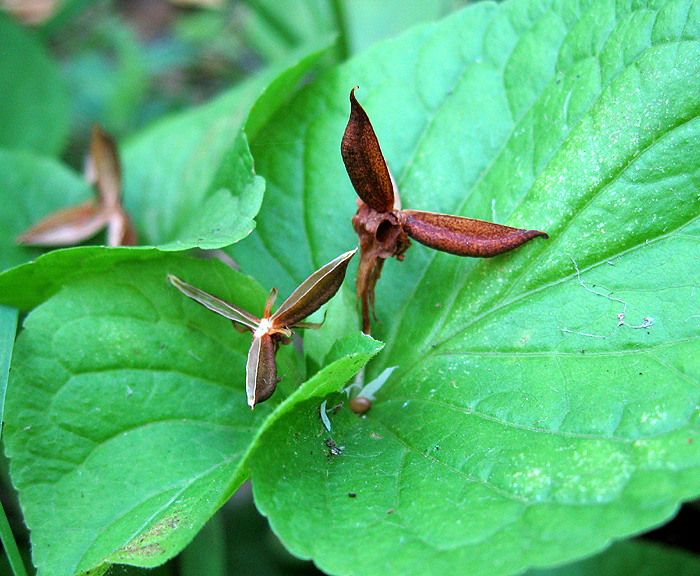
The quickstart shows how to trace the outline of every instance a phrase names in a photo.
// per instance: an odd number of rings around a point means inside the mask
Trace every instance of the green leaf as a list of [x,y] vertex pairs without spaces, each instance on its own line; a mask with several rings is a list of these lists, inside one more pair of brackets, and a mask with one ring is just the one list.
[[336,15],[334,9],[338,3],[327,0],[289,0],[283,4],[272,0],[248,0],[240,6],[241,16],[241,31],[247,43],[268,60],[274,60],[286,57],[290,50],[301,45],[313,42],[320,36],[328,35],[336,30]]
[[65,143],[68,131],[68,101],[66,89],[58,70],[33,32],[22,28],[0,13],[0,77],[4,80],[0,84],[0,126],[0,148],[21,149],[52,155],[60,153]]
[[315,67],[322,67],[334,48],[335,40],[333,34],[315,34],[312,40],[307,41],[302,48],[294,51],[286,56],[287,68],[267,85],[258,98],[247,116],[245,126],[245,133],[251,139],[256,137],[261,127],[265,125],[276,112],[284,107],[296,92],[301,84],[308,78]]
[[[6,450],[11,459],[11,473],[32,538],[33,557],[40,575],[66,576],[115,562],[154,567],[179,552],[247,477],[247,456],[267,426],[303,401],[337,391],[381,346],[367,336],[344,349],[345,354],[296,390],[303,377],[293,346],[283,346],[278,353],[279,374],[284,377],[272,399],[250,411],[245,400],[245,364],[251,336],[234,331],[230,322],[185,297],[166,280],[168,272],[259,314],[267,296],[258,284],[221,263],[159,253],[124,249],[116,253],[142,254],[142,260],[88,260],[84,269],[66,277],[64,288],[28,315],[15,347],[6,410]],[[56,535],[61,533],[61,545],[56,547]]]
[[[224,212],[214,224],[218,225],[225,212],[247,208],[238,217],[224,246],[245,237],[254,227],[253,218],[257,212],[264,187],[255,173],[242,126],[248,111],[261,87],[256,80],[233,89],[205,106],[159,123],[124,145],[122,150],[124,191],[123,196],[126,209],[133,219],[140,236],[140,242],[153,245],[166,245],[175,250],[198,245],[199,237],[211,232],[206,221],[196,220],[204,229],[192,230],[192,220],[203,211],[212,216],[218,208]],[[225,170],[228,177],[225,182],[214,182],[219,170]]]
[[[141,243],[164,242],[156,247],[164,251],[178,251],[196,247],[211,249],[228,245],[245,237],[253,229],[264,189],[264,181],[254,173],[245,133],[255,133],[294,91],[300,81],[329,49],[328,40],[302,51],[285,67],[279,66],[261,77],[231,91],[208,105],[159,124],[124,150],[125,203],[137,226]],[[24,154],[0,151],[0,181],[8,201],[0,212],[0,263],[5,269],[41,255],[41,249],[14,246],[14,238],[46,214],[90,198],[92,191],[80,176],[54,162]],[[0,302],[28,310],[42,302],[60,288],[70,276],[91,266],[108,267],[109,263],[145,257],[122,249],[78,248],[53,252],[0,276]]]
[[[232,272],[213,262],[172,257],[147,264],[127,262],[114,265],[111,270],[85,274],[29,316],[17,342],[7,406],[6,442],[14,484],[18,488],[27,526],[32,530],[34,560],[41,574],[70,574],[91,568],[107,560],[156,565],[174,553],[172,547],[181,547],[217,508],[221,495],[232,492],[245,478],[239,464],[249,439],[270,408],[253,412],[246,410],[242,387],[234,384],[241,381],[249,341],[200,307],[192,306],[166,282],[167,271],[198,280],[227,294]],[[236,275],[237,298],[247,304],[264,299],[264,294],[252,282]],[[54,546],[56,534],[64,534],[61,546]]]
[[337,341],[353,330],[360,331],[357,313],[357,302],[354,292],[354,287],[344,284],[333,299],[325,307],[325,316],[317,314],[314,321],[323,321],[323,331],[307,330],[304,336],[304,354],[319,367],[330,358],[330,350],[337,345]]
[[[381,3],[370,0],[345,1],[345,18],[347,26],[348,40],[353,53],[357,53],[378,41],[393,37],[411,27],[421,23],[435,20],[451,11],[447,6],[451,2],[441,1],[409,0],[385,0]],[[452,1],[453,6],[458,3]]]
[[424,574],[449,574],[456,565],[470,565],[470,574],[514,574],[529,566],[562,563],[604,548],[610,540],[642,531],[669,519],[682,501],[700,494],[699,400],[700,364],[700,271],[697,267],[700,151],[700,9],[679,0],[644,2],[515,0],[501,4],[481,3],[373,49],[309,86],[251,144],[257,167],[268,186],[255,233],[229,251],[247,273],[274,280],[283,292],[302,280],[305,272],[357,243],[350,224],[356,198],[337,152],[349,111],[348,92],[358,84],[357,96],[370,116],[406,208],[458,214],[548,232],[551,240],[534,240],[517,251],[488,260],[460,258],[413,245],[403,262],[387,261],[377,291],[375,334],[388,345],[366,371],[369,380],[388,366],[398,365],[365,419],[342,411],[333,423],[333,438],[346,452],[331,459],[318,455],[325,429],[302,404],[279,420],[265,435],[251,462],[256,501],[289,549],[331,573],[406,574],[419,565]]
[[[80,247],[47,252],[41,248],[16,245],[15,238],[48,214],[94,197],[94,192],[83,177],[54,161],[26,153],[0,150],[0,176],[5,202],[0,210],[0,265],[2,269],[13,268],[0,275],[0,301],[28,311],[61,288],[68,277],[94,266],[104,269],[116,262],[154,257],[157,253],[148,247],[128,248]],[[211,195],[198,210],[191,210],[193,215],[177,239],[157,247],[164,251],[183,250],[198,246],[204,248],[217,248],[239,240],[255,226],[251,218],[257,211],[264,188],[263,179],[253,176],[245,198],[233,197],[227,190],[221,189]],[[104,242],[104,236],[101,232],[91,241]]]
[[266,425],[271,426],[274,420],[290,410],[295,404],[310,398],[325,396],[338,390],[339,385],[344,383],[348,380],[375,355],[383,348],[384,344],[360,332],[356,332],[335,341],[334,346],[329,354],[332,358],[330,362],[293,393],[276,411],[273,418]]
[[523,576],[625,576],[631,574],[638,576],[657,576],[661,574],[672,574],[676,576],[692,576],[700,573],[700,561],[697,556],[680,549],[676,549],[642,540],[633,540],[616,543],[602,553],[569,565],[550,569],[530,570]]
[[292,47],[333,31],[338,33],[338,57],[345,60],[349,53],[356,53],[376,42],[394,36],[410,27],[420,23],[434,20],[453,11],[461,4],[467,4],[466,0],[386,0],[379,2],[372,0],[288,0],[282,3],[271,0],[246,0],[247,8],[241,10],[242,31],[249,45],[268,59],[274,59],[283,56]]
[[77,247],[68,249],[52,251],[39,257],[36,261],[27,263],[7,271],[0,276],[0,301],[25,311],[31,310],[59,291],[63,286],[78,278],[93,273],[107,272],[114,266],[119,266],[129,262],[147,261],[162,256],[161,252],[152,248],[131,248]]
[[[294,92],[299,81],[328,49],[328,41],[297,53],[279,65],[235,87],[204,106],[158,123],[123,146],[124,202],[138,229],[142,243],[162,246],[166,250],[180,250],[190,247],[214,248],[231,244],[247,236],[255,225],[253,220],[260,206],[265,183],[255,174],[245,131],[246,124],[260,125]],[[275,100],[265,96],[269,91],[276,95]]]

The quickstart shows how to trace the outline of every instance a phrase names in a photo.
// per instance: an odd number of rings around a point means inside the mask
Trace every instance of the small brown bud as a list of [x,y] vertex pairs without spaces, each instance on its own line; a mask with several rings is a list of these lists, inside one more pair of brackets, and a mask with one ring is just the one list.
[[350,399],[348,403],[351,410],[355,413],[360,415],[365,413],[369,411],[371,407],[371,401],[367,398],[359,396],[354,398]]

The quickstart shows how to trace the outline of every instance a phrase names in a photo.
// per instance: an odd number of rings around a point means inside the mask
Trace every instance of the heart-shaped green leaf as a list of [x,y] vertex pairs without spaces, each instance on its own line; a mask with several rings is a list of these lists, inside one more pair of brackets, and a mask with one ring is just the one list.
[[[264,189],[264,182],[255,175],[246,137],[242,129],[248,109],[261,89],[258,81],[252,81],[231,91],[208,105],[157,125],[123,147],[124,205],[132,217],[143,244],[164,245],[165,249],[180,250],[205,243],[206,247],[214,247],[207,237],[217,238],[224,230],[229,234],[216,247],[230,244],[246,236],[254,227],[253,217],[257,213]],[[226,170],[226,182],[214,181],[219,170]]]
[[[321,403],[317,396],[338,390],[381,346],[368,337],[348,343],[336,360],[298,389],[303,370],[292,346],[283,346],[278,353],[279,375],[284,377],[272,399],[251,411],[245,401],[245,364],[251,336],[237,333],[230,322],[185,297],[166,280],[168,272],[260,314],[267,295],[258,284],[218,262],[152,252],[136,252],[145,258],[119,261],[94,260],[68,277],[63,289],[29,314],[15,348],[6,411],[5,441],[14,485],[18,488],[25,520],[32,533],[33,558],[40,574],[67,576],[112,562],[154,567],[178,552],[248,476],[247,456],[265,429],[303,400]],[[61,546],[56,546],[56,535],[61,534]],[[134,255],[134,251],[122,250],[116,253]]]
[[398,366],[364,419],[341,411],[333,424],[333,439],[346,450],[332,459],[318,453],[325,429],[302,404],[269,429],[251,463],[256,501],[288,548],[332,573],[405,574],[420,566],[423,574],[445,574],[467,564],[471,574],[513,574],[528,566],[562,563],[668,519],[682,501],[700,494],[698,392],[700,377],[700,271],[697,267],[700,151],[700,10],[683,2],[626,3],[598,0],[581,3],[516,0],[499,5],[482,3],[374,49],[314,83],[260,133],[251,147],[258,169],[269,185],[254,235],[230,250],[246,271],[288,290],[310,269],[356,243],[349,220],[355,210],[355,196],[340,159],[339,145],[349,111],[348,94],[353,85],[372,122],[401,194],[403,207],[462,215],[550,233],[550,237],[488,261],[460,258],[413,245],[403,262],[388,261],[377,288],[377,336],[388,344],[367,371],[369,379],[388,366]]
[[59,74],[58,67],[51,60],[35,34],[13,22],[4,13],[0,13],[0,103],[0,127],[0,147],[8,149],[20,149],[52,155],[60,153],[65,143],[68,130],[68,100],[65,83]]
[[[85,274],[28,316],[16,345],[6,411],[6,446],[12,461],[13,482],[19,490],[26,522],[32,531],[34,560],[41,573],[70,574],[93,567],[113,556],[123,561],[140,558],[159,563],[193,534],[180,531],[185,540],[163,545],[179,525],[200,525],[219,505],[218,498],[244,481],[239,459],[269,408],[254,412],[238,409],[245,404],[242,387],[235,385],[243,372],[248,342],[236,334],[227,323],[186,302],[166,281],[167,271],[202,280],[225,295],[229,290],[231,271],[210,261],[163,257],[150,263],[128,262],[114,264],[111,269]],[[258,287],[236,274],[236,297],[251,304],[265,298]],[[62,546],[52,546],[56,534],[62,534]]]

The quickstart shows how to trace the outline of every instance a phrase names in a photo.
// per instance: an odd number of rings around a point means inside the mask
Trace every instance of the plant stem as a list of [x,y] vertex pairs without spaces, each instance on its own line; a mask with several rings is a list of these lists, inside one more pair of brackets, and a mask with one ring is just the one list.
[[220,510],[206,523],[202,529],[192,541],[182,552],[180,556],[180,573],[184,576],[191,576],[205,574],[209,576],[223,576],[227,573],[226,564],[226,535],[222,511]]
[[[0,422],[4,422],[4,403],[8,380],[9,370],[17,324],[18,313],[16,309],[0,305]],[[27,576],[27,572],[20,554],[3,506],[0,501],[0,538],[14,575],[19,576]]]
[[333,12],[338,35],[337,46],[339,60],[342,61],[346,60],[349,56],[349,50],[347,28],[347,23],[343,1],[345,0],[331,0],[330,5]]
[[[353,385],[359,387],[358,392],[362,390],[364,387],[365,373],[366,365],[363,365],[360,369],[356,374],[354,378]],[[354,392],[353,397],[357,395],[357,392],[352,391]]]
[[4,405],[9,373],[10,364],[16,332],[18,313],[16,309],[0,305],[0,422],[4,422]]
[[20,554],[13,534],[3,507],[0,502],[0,540],[1,540],[14,575],[17,576],[27,576],[27,572]]

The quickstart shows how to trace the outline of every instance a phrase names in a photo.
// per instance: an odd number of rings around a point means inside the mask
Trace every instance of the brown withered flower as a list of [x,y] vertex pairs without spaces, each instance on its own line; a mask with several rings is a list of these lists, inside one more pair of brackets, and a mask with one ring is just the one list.
[[136,244],[136,232],[121,204],[121,175],[119,159],[116,145],[110,136],[95,125],[92,132],[90,152],[87,163],[86,178],[96,186],[98,194],[93,199],[51,214],[33,226],[17,238],[17,244],[39,246],[72,246],[89,238],[107,226],[107,246],[130,246]]
[[171,283],[186,295],[215,312],[233,321],[234,327],[241,332],[250,331],[253,335],[246,366],[246,391],[248,404],[252,409],[257,404],[268,399],[275,390],[278,383],[276,361],[276,354],[280,343],[285,344],[291,343],[292,328],[318,329],[321,324],[302,321],[317,310],[334,296],[343,282],[348,264],[358,249],[354,249],[339,256],[309,276],[282,304],[273,315],[272,309],[277,293],[277,288],[272,289],[265,304],[262,318],[258,318],[239,307],[209,294],[187,283],[172,275],[167,275]]
[[395,184],[388,169],[368,116],[354,96],[355,88],[350,91],[351,113],[341,144],[341,153],[348,174],[358,197],[358,209],[351,222],[359,238],[361,255],[357,279],[357,294],[362,303],[363,332],[370,333],[370,309],[374,311],[375,287],[386,259],[392,256],[403,261],[405,252],[411,245],[411,238],[431,248],[460,256],[492,257],[514,249],[537,236],[548,238],[547,233],[536,230],[524,230],[485,221],[450,215],[414,210],[402,210]]

